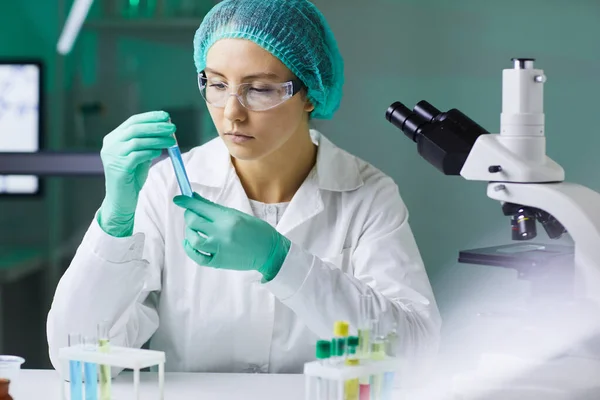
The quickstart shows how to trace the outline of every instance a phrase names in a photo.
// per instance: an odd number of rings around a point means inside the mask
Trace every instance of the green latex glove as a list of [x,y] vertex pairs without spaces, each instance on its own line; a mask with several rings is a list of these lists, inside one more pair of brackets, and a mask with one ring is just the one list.
[[185,251],[190,258],[200,265],[223,269],[246,271],[255,270],[261,273],[265,281],[270,281],[277,275],[290,249],[291,242],[265,221],[237,210],[216,204],[195,193],[193,198],[185,196],[175,196],[174,203],[178,206],[186,209],[184,216],[186,227],[184,245]]
[[169,113],[157,111],[135,115],[131,117],[104,138],[101,156],[104,169],[106,194],[98,215],[98,223],[105,232],[113,236],[119,237],[130,236],[133,230],[134,217],[139,195],[148,175],[152,160],[161,155],[162,149],[168,148],[176,143],[173,135],[176,129],[174,124],[170,123]]

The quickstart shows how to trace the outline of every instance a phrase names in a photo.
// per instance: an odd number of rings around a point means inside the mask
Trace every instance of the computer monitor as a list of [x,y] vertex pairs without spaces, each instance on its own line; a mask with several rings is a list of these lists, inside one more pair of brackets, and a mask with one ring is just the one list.
[[[3,153],[27,153],[40,151],[43,125],[42,116],[42,86],[43,70],[41,61],[31,60],[0,60],[0,158]],[[0,175],[0,196],[34,196],[41,194],[41,185],[40,178],[36,175]]]

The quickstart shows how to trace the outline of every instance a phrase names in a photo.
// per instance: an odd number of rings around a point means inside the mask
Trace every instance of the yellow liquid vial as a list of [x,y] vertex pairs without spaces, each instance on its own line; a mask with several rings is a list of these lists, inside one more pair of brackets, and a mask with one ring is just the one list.
[[367,329],[359,329],[358,331],[359,343],[358,354],[360,357],[364,357],[369,354],[370,350],[370,331]]
[[[359,339],[358,356],[361,358],[365,358],[369,356],[370,350],[370,329],[359,329],[358,334]],[[360,378],[359,382],[363,385],[369,385],[369,376],[365,376]]]
[[344,392],[344,400],[359,400],[360,386],[358,377],[357,379],[353,379],[345,381],[344,386],[345,391]]
[[[100,383],[100,400],[111,400],[111,367],[108,365],[100,365],[99,379]],[[110,351],[110,343],[108,339],[99,339],[99,351],[105,353]]]
[[[349,379],[344,382],[344,397],[343,395],[344,400],[359,400],[360,391],[360,387],[359,378]],[[345,364],[349,366],[355,366],[359,365],[359,360],[354,358],[346,360]]]

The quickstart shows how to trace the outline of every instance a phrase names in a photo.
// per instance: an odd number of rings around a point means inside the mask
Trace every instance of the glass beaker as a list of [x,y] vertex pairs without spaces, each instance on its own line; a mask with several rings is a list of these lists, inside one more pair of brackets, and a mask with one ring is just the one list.
[[21,357],[9,355],[0,355],[0,381],[3,387],[9,386],[8,392],[11,395],[15,393],[15,386],[18,385],[18,380],[21,366],[26,360]]

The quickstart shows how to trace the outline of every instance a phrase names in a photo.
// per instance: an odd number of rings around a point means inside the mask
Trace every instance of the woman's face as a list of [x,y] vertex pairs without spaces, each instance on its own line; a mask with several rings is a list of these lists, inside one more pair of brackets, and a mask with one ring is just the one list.
[[[308,114],[313,108],[302,91],[279,105],[265,111],[253,111],[244,107],[235,96],[229,96],[223,108],[207,104],[210,114],[220,136],[224,141],[233,157],[242,160],[257,160],[277,151],[291,138],[297,135],[306,135],[308,128]],[[233,93],[239,84],[250,83],[250,95],[254,94],[262,95],[261,88],[269,87],[295,79],[293,73],[280,61],[266,50],[251,41],[240,39],[223,39],[216,42],[207,52],[207,65],[205,71],[209,88]]]

